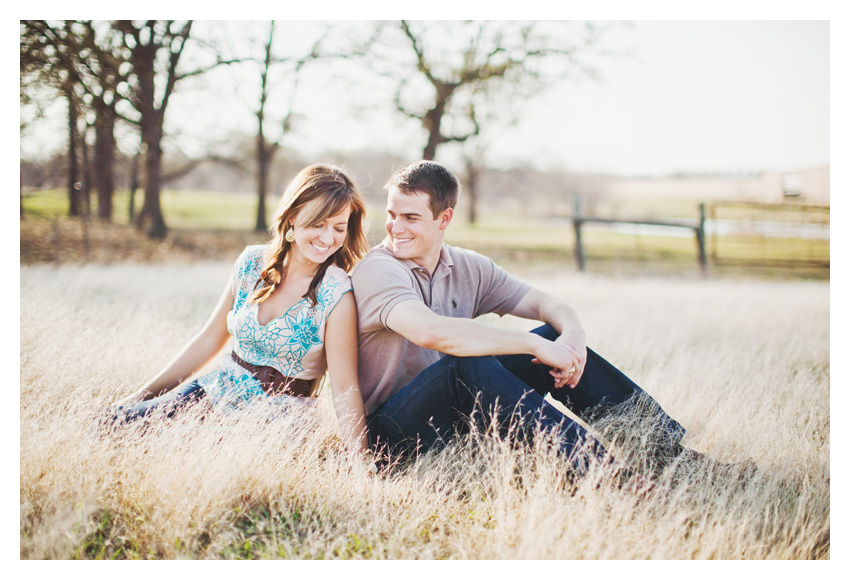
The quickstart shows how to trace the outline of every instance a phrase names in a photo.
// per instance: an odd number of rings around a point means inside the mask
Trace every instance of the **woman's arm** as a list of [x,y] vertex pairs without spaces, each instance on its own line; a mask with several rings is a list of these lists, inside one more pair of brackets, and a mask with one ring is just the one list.
[[359,389],[357,348],[358,344],[356,306],[351,292],[346,292],[335,307],[328,318],[325,333],[325,345],[334,405],[338,419],[342,436],[348,450],[352,452],[359,451],[365,459],[371,460],[369,449],[363,400]]
[[227,327],[227,316],[232,304],[232,281],[229,281],[215,309],[200,332],[154,377],[143,385],[138,391],[118,401],[113,405],[123,405],[149,399],[165,393],[176,387],[208,363],[223,347],[229,338]]

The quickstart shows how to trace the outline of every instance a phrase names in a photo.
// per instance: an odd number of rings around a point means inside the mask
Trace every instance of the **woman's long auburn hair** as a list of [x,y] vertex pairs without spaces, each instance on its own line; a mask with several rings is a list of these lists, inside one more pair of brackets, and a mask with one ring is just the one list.
[[317,290],[328,267],[332,262],[348,273],[369,249],[364,230],[365,206],[361,195],[354,184],[338,167],[322,164],[314,164],[301,170],[288,185],[275,212],[272,225],[268,230],[273,237],[267,246],[264,256],[264,265],[251,300],[260,303],[267,299],[281,282],[287,257],[293,244],[285,240],[286,232],[300,211],[308,204],[317,199],[325,200],[311,215],[302,216],[301,227],[312,226],[340,213],[349,207],[351,211],[348,221],[345,240],[341,248],[320,265],[304,297],[308,299],[313,307],[317,304]]

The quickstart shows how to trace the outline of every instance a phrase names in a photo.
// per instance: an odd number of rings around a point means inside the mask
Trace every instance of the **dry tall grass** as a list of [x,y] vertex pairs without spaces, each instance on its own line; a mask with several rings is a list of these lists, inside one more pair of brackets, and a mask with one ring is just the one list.
[[[352,470],[334,443],[337,426],[325,392],[315,421],[294,415],[268,422],[259,410],[199,422],[191,413],[148,429],[142,436],[135,427],[109,437],[88,433],[97,411],[137,386],[160,367],[202,325],[229,273],[228,264],[27,266],[21,268],[21,419],[20,558],[302,558],[821,559],[830,557],[829,283],[619,279],[573,274],[530,281],[572,303],[583,317],[590,345],[633,377],[689,430],[684,443],[723,461],[754,460],[757,470],[725,476],[694,466],[659,475],[669,492],[617,489],[599,472],[573,483],[563,464],[543,446],[521,452],[489,437],[470,437],[396,472],[372,479]],[[641,461],[641,437],[617,438],[617,452]],[[529,323],[508,318],[490,321],[529,329]]]

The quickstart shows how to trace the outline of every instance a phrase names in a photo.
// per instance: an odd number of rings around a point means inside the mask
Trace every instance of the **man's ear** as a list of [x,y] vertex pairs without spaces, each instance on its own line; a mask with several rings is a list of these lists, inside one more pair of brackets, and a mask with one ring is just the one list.
[[440,230],[445,230],[449,225],[452,219],[453,215],[453,208],[446,208],[440,215],[438,219],[440,220]]

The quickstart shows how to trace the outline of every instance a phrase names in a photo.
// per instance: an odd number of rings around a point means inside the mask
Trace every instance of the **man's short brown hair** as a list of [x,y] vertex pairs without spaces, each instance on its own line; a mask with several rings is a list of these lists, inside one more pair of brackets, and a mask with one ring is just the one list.
[[425,194],[429,195],[429,205],[435,220],[446,208],[454,208],[457,202],[459,187],[458,181],[454,174],[441,164],[432,161],[422,160],[407,164],[392,175],[384,187],[388,189],[394,186],[402,193],[406,195]]

